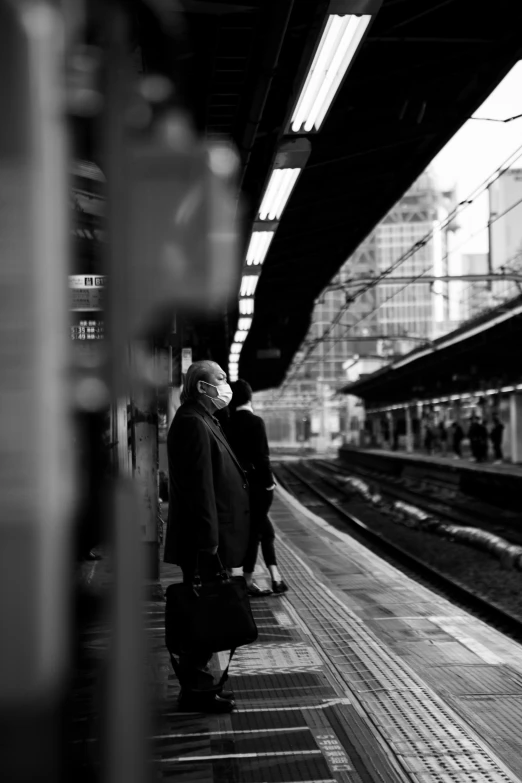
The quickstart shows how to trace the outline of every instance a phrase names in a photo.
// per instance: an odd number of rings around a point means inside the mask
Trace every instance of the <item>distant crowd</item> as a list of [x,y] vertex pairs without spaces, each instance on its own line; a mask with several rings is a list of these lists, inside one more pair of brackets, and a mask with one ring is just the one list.
[[[504,460],[503,449],[504,426],[497,414],[493,416],[491,422],[487,424],[482,417],[474,415],[464,422],[454,421],[447,422],[425,419],[421,421],[417,441],[424,452],[430,455],[451,456],[459,459],[464,457],[463,446],[469,443],[469,455],[471,460],[475,462],[485,462],[491,459],[497,464]],[[399,446],[399,434],[397,430],[390,434],[387,422],[383,422],[382,432],[385,443],[389,442],[393,450],[397,450]]]

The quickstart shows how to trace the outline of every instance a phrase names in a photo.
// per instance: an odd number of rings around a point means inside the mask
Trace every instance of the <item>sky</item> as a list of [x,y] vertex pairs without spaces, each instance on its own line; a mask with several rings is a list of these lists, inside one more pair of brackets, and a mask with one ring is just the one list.
[[[522,117],[507,123],[473,120],[469,119],[437,156],[429,167],[442,191],[456,188],[458,201],[463,200],[514,152],[522,143]],[[519,61],[473,116],[500,119],[505,119],[522,113],[522,61]],[[457,240],[459,245],[487,223],[488,215],[487,194],[483,195],[477,202],[462,213],[458,221],[461,228]],[[485,227],[479,235],[471,239],[462,246],[462,253],[487,252],[487,231]],[[522,168],[522,155],[515,166]]]

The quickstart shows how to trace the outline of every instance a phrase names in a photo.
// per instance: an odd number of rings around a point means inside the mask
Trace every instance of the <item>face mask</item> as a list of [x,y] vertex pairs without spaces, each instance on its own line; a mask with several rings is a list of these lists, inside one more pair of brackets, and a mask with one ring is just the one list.
[[210,395],[204,395],[209,397],[218,409],[222,409],[228,406],[232,399],[233,393],[228,383],[225,383],[218,385],[211,384],[203,381],[201,382],[211,386],[212,386],[218,390],[218,397],[210,397]]

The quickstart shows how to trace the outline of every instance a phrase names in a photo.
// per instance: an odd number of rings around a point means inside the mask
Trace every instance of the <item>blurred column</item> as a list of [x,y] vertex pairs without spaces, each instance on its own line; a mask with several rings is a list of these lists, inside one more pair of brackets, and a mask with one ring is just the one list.
[[408,453],[412,453],[414,449],[413,439],[413,435],[412,416],[411,409],[408,404],[405,409],[406,433],[406,450]]
[[[143,783],[147,778],[147,741],[149,710],[145,682],[146,641],[143,624],[142,604],[144,579],[144,554],[142,541],[146,520],[142,497],[120,466],[118,481],[115,485],[111,505],[112,551],[114,566],[114,584],[111,595],[110,613],[112,640],[107,664],[104,738],[105,752],[100,776],[104,783]],[[129,162],[126,150],[129,108],[136,78],[128,58],[129,44],[128,21],[119,3],[106,3],[104,7],[104,24],[106,35],[104,94],[103,161],[107,182],[108,241],[107,246],[108,295],[107,300],[107,375],[113,406],[129,399],[133,410],[132,392],[140,400],[139,382],[131,389],[130,380],[131,370],[136,364],[136,355],[130,348],[130,338],[125,317],[125,307],[129,307],[129,295],[127,282],[129,218],[126,208],[129,191]],[[136,434],[130,423],[133,443]]]
[[159,580],[159,553],[158,530],[159,504],[158,481],[158,415],[156,393],[153,385],[140,382],[143,375],[143,362],[155,353],[152,344],[145,341],[133,343],[131,349],[133,376],[136,380],[132,390],[133,412],[132,425],[134,432],[134,477],[143,506],[142,539],[145,549],[145,569],[147,578],[151,580]]
[[63,779],[63,704],[68,660],[69,598],[71,586],[71,511],[74,485],[68,391],[69,333],[68,296],[66,144],[64,131],[63,48],[62,24],[54,3],[36,1],[0,3],[0,102],[3,120],[0,126],[0,287],[2,293],[0,349],[2,389],[0,411],[0,629],[0,777],[6,781],[59,781]]
[[510,400],[510,428],[511,456],[513,463],[522,463],[522,395],[517,393],[512,393]]

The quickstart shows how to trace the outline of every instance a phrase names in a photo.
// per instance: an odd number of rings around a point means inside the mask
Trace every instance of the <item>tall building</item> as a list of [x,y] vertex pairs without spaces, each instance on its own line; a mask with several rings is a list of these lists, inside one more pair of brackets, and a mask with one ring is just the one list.
[[[340,439],[350,426],[345,397],[336,397],[336,390],[346,381],[346,370],[358,355],[376,355],[378,341],[371,336],[373,317],[368,317],[375,308],[375,288],[356,299],[325,340],[318,343],[300,365],[294,376],[282,392],[278,389],[256,394],[256,409],[265,419],[269,441],[273,444],[291,444],[300,443],[323,447]],[[316,302],[308,334],[296,358],[298,362],[302,353],[306,354],[317,338],[321,337],[330,326],[345,303],[356,279],[366,280],[375,273],[375,238],[372,233],[344,265]],[[361,326],[352,326],[361,319]]]
[[[324,447],[342,437],[354,441],[359,423],[358,413],[348,409],[346,397],[336,396],[336,390],[344,384],[353,368],[364,366],[362,360],[380,363],[417,346],[419,341],[433,339],[451,328],[448,283],[441,281],[411,283],[411,279],[424,273],[434,276],[448,274],[451,255],[447,252],[447,233],[436,228],[448,213],[449,199],[437,190],[429,174],[424,174],[353,253],[316,302],[307,336],[294,360],[297,369],[288,371],[291,378],[282,389],[256,394],[256,408],[266,420],[269,440],[273,443],[309,442],[313,445]],[[387,281],[365,289],[365,285],[410,249],[416,243],[420,243],[416,253],[392,274],[397,283]],[[325,334],[347,300],[357,294],[346,311],[324,340],[314,346],[314,342]],[[434,238],[424,243],[425,236],[434,230]],[[410,282],[400,281],[405,276]]]
[[[490,286],[487,281],[480,281],[478,282],[463,282],[461,288],[462,320],[467,320],[473,318],[490,305],[490,301],[491,295]],[[489,258],[487,253],[470,253],[461,255],[461,267],[463,275],[487,275]]]
[[[522,169],[508,169],[489,186],[490,221],[489,242],[491,271],[522,272]],[[520,293],[519,287],[514,281],[496,281],[490,286],[491,296],[491,305],[495,306],[500,302],[513,297]]]
[[[453,323],[450,314],[450,283],[441,281],[422,282],[422,275],[441,276],[450,274],[451,255],[448,251],[448,230],[438,228],[442,220],[447,217],[452,199],[437,190],[430,175],[427,171],[414,184],[383,220],[376,230],[377,254],[377,272],[385,270],[418,243],[417,251],[388,276],[388,280],[377,287],[378,320],[379,330],[391,337],[405,337],[397,343],[383,340],[380,347],[382,352],[388,355],[407,352],[415,347],[424,339],[433,339],[452,328]],[[426,239],[433,232],[432,238]]]

